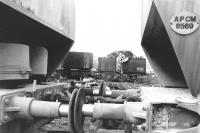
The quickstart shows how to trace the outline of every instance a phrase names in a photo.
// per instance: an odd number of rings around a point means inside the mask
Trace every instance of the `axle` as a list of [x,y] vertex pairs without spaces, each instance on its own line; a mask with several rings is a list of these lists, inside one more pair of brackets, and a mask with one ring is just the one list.
[[[132,119],[134,117],[145,119],[146,119],[146,111],[143,110],[144,106],[145,106],[144,103],[130,102],[126,102],[123,104],[101,103],[89,104],[84,104],[82,107],[82,112],[83,116],[88,117],[93,117],[97,119],[114,119],[127,120],[133,122]],[[21,118],[42,117],[46,117],[50,118],[61,117],[67,117],[69,113],[69,105],[67,104],[63,104],[59,102],[57,102],[39,101],[32,98],[30,98],[15,96],[10,101],[10,105],[14,108],[19,108],[13,112],[15,114],[14,118]]]
[[93,89],[92,88],[86,89],[86,93],[94,96],[101,96],[105,97],[116,98],[121,95],[123,95],[123,97],[124,99],[130,97],[135,97],[140,96],[140,89],[136,88],[124,90],[112,90],[103,82],[100,87]]

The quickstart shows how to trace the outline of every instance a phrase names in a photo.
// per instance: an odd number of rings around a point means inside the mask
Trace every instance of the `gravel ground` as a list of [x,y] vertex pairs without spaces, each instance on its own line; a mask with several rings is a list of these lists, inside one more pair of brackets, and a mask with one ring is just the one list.
[[[47,124],[44,126],[42,128],[43,131],[40,133],[46,133],[52,131],[50,132],[56,131],[65,132],[63,131],[68,132],[69,132],[68,122],[68,118],[67,117],[63,117],[61,118],[55,119],[48,124]],[[99,121],[97,121],[93,123],[91,122],[91,118],[85,118],[84,127],[84,129],[85,133],[94,133],[96,132],[96,128],[98,125]]]

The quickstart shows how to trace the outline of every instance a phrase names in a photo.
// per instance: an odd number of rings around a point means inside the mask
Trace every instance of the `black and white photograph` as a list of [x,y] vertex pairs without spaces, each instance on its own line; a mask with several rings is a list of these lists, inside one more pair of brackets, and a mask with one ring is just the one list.
[[200,133],[200,21],[200,0],[0,0],[0,133]]

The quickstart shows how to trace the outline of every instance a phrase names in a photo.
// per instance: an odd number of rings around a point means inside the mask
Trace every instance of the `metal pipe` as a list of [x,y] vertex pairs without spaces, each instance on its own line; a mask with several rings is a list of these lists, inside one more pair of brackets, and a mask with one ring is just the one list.
[[140,95],[140,91],[137,89],[130,89],[126,90],[112,90],[111,93],[110,95],[109,93],[110,97],[115,98],[121,95],[123,95],[123,98],[132,97],[139,96]]
[[58,111],[61,104],[62,103],[57,102],[53,102],[41,101],[36,100],[32,98],[23,97],[15,96],[11,98],[9,106],[12,107],[16,107],[20,109],[16,112],[15,113],[15,117],[18,118],[23,118],[40,117],[59,117],[59,111]]
[[[19,108],[19,110],[15,115],[16,118],[23,118],[40,117],[47,117],[51,118],[63,116],[61,117],[67,117],[69,112],[69,105],[67,104],[61,104],[60,102],[56,102],[40,101],[33,99],[34,98],[20,97],[16,96],[11,99],[10,106],[17,107]],[[91,117],[93,117],[93,111],[94,105],[90,104],[84,104],[82,108],[82,112],[84,116]]]
[[69,105],[67,104],[61,104],[59,110],[59,115],[63,117],[67,117],[69,112]]
[[29,112],[31,103],[34,99],[33,98],[21,97],[15,96],[11,98],[8,106],[12,107],[16,107],[20,109],[16,112],[15,113],[15,117],[18,118],[31,118],[31,116]]
[[112,91],[111,90],[107,90],[105,93],[105,97],[111,97],[112,95]]
[[[130,122],[136,123],[142,123],[145,118],[146,120],[146,111],[144,110],[145,104],[141,102],[126,102],[123,104],[103,103],[95,103],[94,105],[90,104],[84,104],[82,107],[82,114],[87,117],[93,117],[99,119],[112,119],[117,120],[117,119],[121,120],[123,119]],[[52,118],[59,117],[63,116],[64,117],[68,116],[69,106],[70,105],[64,104],[57,102],[38,101],[31,98],[23,97],[19,97],[17,96],[12,98],[9,106],[16,107],[20,108],[19,109],[15,114],[15,118],[20,118],[41,117],[45,117]]]
[[[107,89],[105,92],[105,93],[104,97],[108,97],[115,98],[121,95],[123,95],[123,98],[131,97],[135,96],[139,96],[140,94],[140,90],[136,89],[121,90],[113,90]],[[92,92],[93,96],[99,96],[100,94],[100,89],[94,89]]]
[[124,105],[122,104],[117,104],[101,103],[95,103],[94,106],[93,113],[93,117],[99,119],[123,119],[124,113]]
[[82,112],[84,116],[89,117],[93,117],[94,109],[94,105],[90,104],[84,104],[82,108]]
[[[94,105],[90,104],[84,104],[82,108],[82,112],[84,116],[89,117],[93,117],[93,111]],[[59,108],[59,115],[62,117],[67,117],[69,112],[69,105],[67,104],[61,104]]]
[[98,89],[94,89],[93,92],[94,97],[95,96],[99,96],[100,95],[99,91],[101,90]]
[[57,102],[53,102],[41,101],[33,100],[30,106],[30,112],[31,116],[38,117],[50,117],[54,118],[55,117],[59,117],[59,108],[61,104],[62,103]]

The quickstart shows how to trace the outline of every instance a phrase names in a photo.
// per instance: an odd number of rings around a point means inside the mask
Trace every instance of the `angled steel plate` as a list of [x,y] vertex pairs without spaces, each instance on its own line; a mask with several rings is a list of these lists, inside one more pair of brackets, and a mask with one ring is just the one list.
[[[200,14],[200,1],[198,0],[153,0],[152,4],[147,21],[145,26],[143,34],[142,45],[153,67],[160,78],[164,83],[164,85],[168,86],[181,87],[186,87],[188,86],[193,96],[197,96],[200,92],[200,40],[199,36],[200,34],[199,23],[194,19],[196,15],[199,20]],[[181,31],[187,34],[181,34],[175,31],[171,27],[172,23],[169,22],[174,16],[178,16],[182,18],[187,18],[192,18],[193,24],[195,24],[195,29],[192,29],[192,32],[186,29]],[[187,27],[187,22],[190,24],[188,19],[186,22],[178,20],[179,24]],[[186,12],[191,15],[188,15],[184,12]],[[186,14],[181,16],[180,14]],[[151,1],[147,0],[145,1]]]
[[[20,43],[24,44],[38,46],[36,45],[42,46],[47,48],[48,52],[48,77],[53,72],[64,58],[66,54],[69,50],[73,44],[74,28],[74,20],[73,1],[69,2],[67,6],[65,5],[68,3],[64,3],[64,0],[56,1],[58,0],[49,0],[51,1],[45,0],[40,1],[26,0],[16,0],[11,1],[7,0],[0,0],[0,19],[1,17],[0,26],[0,42],[16,43]],[[58,11],[54,12],[55,5]],[[72,11],[70,12],[66,10]]]
[[152,1],[151,7],[149,11],[149,15],[148,16],[144,16],[142,17],[147,17],[147,21],[143,27],[145,27],[143,33],[142,42],[142,46],[144,50],[151,65],[156,73],[159,77],[160,81],[162,82],[164,86],[179,87],[187,87],[187,85],[179,63],[169,37],[166,30],[165,26],[163,23],[161,18],[154,1]]
[[199,28],[191,34],[183,35],[178,34],[171,29],[169,21],[172,16],[180,13],[181,12],[190,12],[194,14],[198,17],[200,17],[200,8],[199,10],[200,5],[200,1],[198,0],[192,0],[194,1],[186,0],[179,0],[175,1],[171,0],[155,0],[155,3],[158,10],[161,16],[163,22],[166,28],[168,34],[170,38],[172,45],[177,57],[181,67],[183,73],[189,87],[193,96],[197,96],[200,91],[200,44],[200,37],[199,39],[200,32]]

